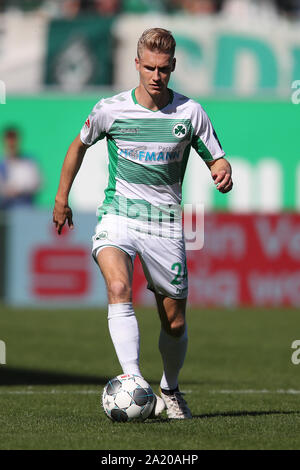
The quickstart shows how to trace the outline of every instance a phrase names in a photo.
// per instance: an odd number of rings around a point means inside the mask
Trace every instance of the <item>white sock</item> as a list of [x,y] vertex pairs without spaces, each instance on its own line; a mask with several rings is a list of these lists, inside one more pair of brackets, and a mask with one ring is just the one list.
[[142,377],[139,367],[139,332],[137,320],[133,309],[132,302],[127,303],[109,304],[108,307],[108,324],[111,338],[115,348],[116,353],[124,374],[136,374]]
[[187,349],[188,338],[187,333],[187,326],[183,335],[179,337],[175,337],[170,335],[166,333],[162,327],[159,339],[159,349],[163,360],[164,370],[162,378],[160,384],[160,388],[168,390],[174,390],[178,385],[178,378],[180,370],[183,365]]

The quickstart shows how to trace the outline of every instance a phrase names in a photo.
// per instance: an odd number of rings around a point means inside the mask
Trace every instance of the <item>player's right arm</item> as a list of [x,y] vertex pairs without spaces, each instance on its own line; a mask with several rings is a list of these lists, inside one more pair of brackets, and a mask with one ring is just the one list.
[[71,144],[66,155],[61,172],[59,187],[56,195],[53,213],[53,221],[56,227],[58,234],[60,234],[65,223],[67,221],[70,228],[73,228],[72,211],[68,203],[69,193],[76,175],[79,170],[83,160],[86,150],[98,141],[106,136],[106,131],[109,126],[108,122],[109,116],[105,110],[104,101],[100,100],[94,107],[92,111],[86,120],[82,128],[80,133]]
[[68,222],[68,226],[73,229],[72,211],[68,204],[69,193],[76,175],[80,168],[86,151],[89,146],[83,143],[78,135],[71,144],[68,150],[62,167],[59,185],[55,200],[55,204],[53,212],[53,223],[55,224],[58,234],[61,234],[62,229],[66,221]]

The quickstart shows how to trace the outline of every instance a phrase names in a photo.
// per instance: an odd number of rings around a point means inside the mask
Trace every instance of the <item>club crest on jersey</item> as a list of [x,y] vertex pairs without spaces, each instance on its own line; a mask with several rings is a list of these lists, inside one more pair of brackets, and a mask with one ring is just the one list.
[[182,123],[178,123],[173,127],[172,132],[175,137],[179,139],[181,139],[185,137],[187,133],[187,129],[186,125]]
[[102,240],[107,238],[108,237],[108,233],[107,231],[103,231],[98,234],[97,235],[95,239],[98,240]]

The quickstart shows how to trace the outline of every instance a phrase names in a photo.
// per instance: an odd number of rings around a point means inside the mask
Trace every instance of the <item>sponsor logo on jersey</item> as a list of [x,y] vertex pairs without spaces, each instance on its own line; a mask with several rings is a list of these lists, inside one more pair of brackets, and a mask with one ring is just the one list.
[[187,128],[185,124],[181,123],[178,123],[173,127],[172,132],[173,134],[176,138],[181,139],[185,137],[187,133]]
[[125,128],[117,127],[116,130],[117,131],[122,134],[135,134],[135,135],[139,133],[139,128]]
[[161,152],[148,151],[147,152],[145,148],[141,147],[142,148],[130,149],[119,149],[119,155],[128,159],[141,161],[147,163],[157,162],[162,161],[166,162],[171,161],[178,161],[181,159],[182,153],[181,151],[159,151]]
[[85,125],[89,128],[90,128],[90,122],[89,118],[85,121]]

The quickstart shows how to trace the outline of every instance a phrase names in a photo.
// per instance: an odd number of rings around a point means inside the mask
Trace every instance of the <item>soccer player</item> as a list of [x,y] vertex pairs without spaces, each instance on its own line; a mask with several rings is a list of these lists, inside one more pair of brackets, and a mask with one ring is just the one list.
[[78,135],[70,146],[63,164],[53,215],[53,221],[59,234],[66,221],[73,228],[72,211],[68,204],[69,191],[82,162],[87,148],[106,136],[109,156],[109,179],[104,200],[98,211],[99,221],[93,239],[93,256],[98,264],[106,282],[108,299],[108,325],[112,341],[124,374],[135,374],[142,376],[139,364],[139,330],[132,303],[132,282],[134,257],[138,254],[141,260],[149,289],[154,292],[157,308],[161,323],[159,346],[163,364],[163,373],[160,384],[161,398],[157,396],[153,415],[158,415],[166,407],[168,417],[172,419],[184,419],[193,417],[178,385],[178,377],[186,355],[188,336],[185,317],[188,288],[185,248],[180,209],[182,183],[191,145],[208,166],[217,189],[224,194],[232,189],[231,169],[210,121],[200,104],[168,88],[169,77],[175,68],[175,40],[169,31],[159,28],[145,30],[138,42],[135,63],[139,76],[139,86],[107,99],[101,99],[95,106]]

